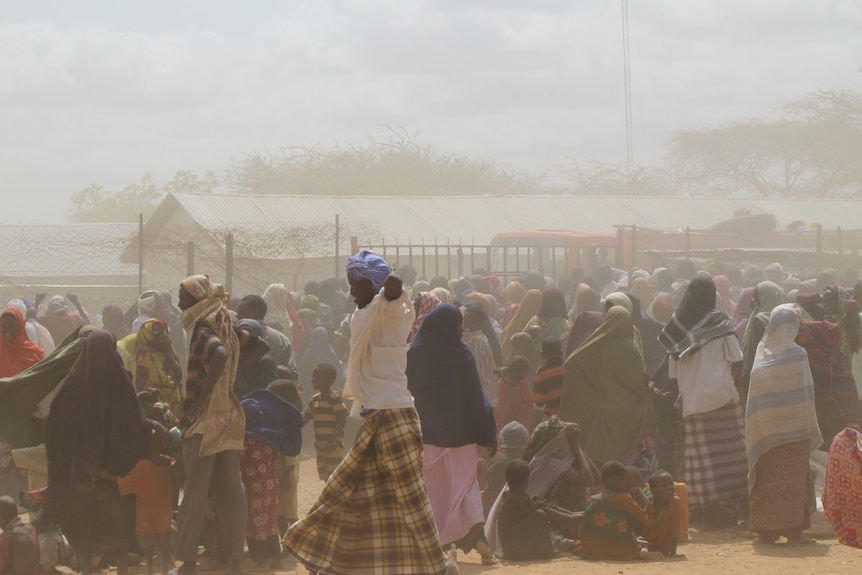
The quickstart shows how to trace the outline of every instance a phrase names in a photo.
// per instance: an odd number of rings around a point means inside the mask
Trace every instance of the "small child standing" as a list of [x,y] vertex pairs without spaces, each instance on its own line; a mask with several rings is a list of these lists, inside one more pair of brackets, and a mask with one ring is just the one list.
[[688,535],[685,524],[685,511],[683,502],[675,493],[675,488],[672,476],[666,471],[658,470],[649,479],[649,485],[652,496],[652,501],[647,508],[652,524],[652,534],[648,545],[649,551],[661,552],[665,557],[680,558],[685,557],[677,552],[677,543],[687,541]]
[[549,338],[542,341],[541,353],[543,360],[543,364],[537,371],[533,391],[533,400],[536,406],[543,409],[545,417],[548,417],[559,414],[564,371],[564,365],[562,347],[562,343],[559,339]]
[[640,558],[641,547],[634,532],[638,531],[650,537],[650,520],[646,510],[640,507],[631,493],[631,476],[624,464],[612,460],[603,465],[601,471],[603,490],[601,495],[594,497],[584,516],[584,520],[581,529],[581,557],[590,560],[634,560]]
[[531,433],[534,426],[534,406],[530,384],[527,378],[529,370],[529,363],[526,357],[520,356],[514,356],[509,361],[507,366],[502,370],[500,379],[498,383],[497,406],[498,434],[506,424],[512,421],[518,421]]
[[337,373],[336,368],[327,363],[319,363],[312,372],[312,386],[317,392],[311,399],[303,417],[303,426],[313,419],[314,425],[315,447],[317,454],[317,467],[320,480],[326,481],[344,457],[344,432],[347,410],[340,393],[332,390],[332,386],[336,379]]
[[554,534],[551,529],[550,519],[566,525],[575,532],[583,514],[570,512],[530,497],[526,492],[529,483],[530,471],[529,464],[522,460],[514,460],[507,465],[505,473],[508,490],[503,496],[498,519],[498,532],[503,551],[503,559],[511,561],[521,561],[543,559],[550,557],[557,551],[571,551],[574,547],[574,542]]
[[153,557],[154,546],[157,546],[162,568],[162,575],[166,575],[175,566],[170,549],[170,537],[174,487],[173,476],[173,461],[167,454],[171,447],[171,438],[161,426],[153,430],[148,457],[139,461],[127,476],[120,478],[106,477],[116,481],[121,495],[135,495],[136,505],[135,519],[137,536],[143,539],[148,575],[154,575]]

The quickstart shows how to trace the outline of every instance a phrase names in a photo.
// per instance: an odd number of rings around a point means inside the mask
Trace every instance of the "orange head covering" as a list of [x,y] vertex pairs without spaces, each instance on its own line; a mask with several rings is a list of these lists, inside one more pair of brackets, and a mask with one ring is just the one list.
[[0,320],[9,317],[14,318],[18,325],[18,330],[16,334],[11,340],[0,334],[0,377],[11,377],[23,371],[32,365],[44,359],[45,355],[44,350],[35,343],[31,342],[27,336],[25,326],[26,321],[21,311],[16,308],[7,308],[0,316]]

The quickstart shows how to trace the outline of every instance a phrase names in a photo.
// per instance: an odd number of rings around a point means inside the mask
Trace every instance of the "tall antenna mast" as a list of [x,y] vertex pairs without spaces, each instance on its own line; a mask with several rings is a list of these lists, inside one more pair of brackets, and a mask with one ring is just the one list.
[[624,69],[625,101],[626,135],[627,175],[630,182],[634,166],[632,132],[631,88],[629,46],[628,19],[628,4],[627,0],[622,0],[622,18]]

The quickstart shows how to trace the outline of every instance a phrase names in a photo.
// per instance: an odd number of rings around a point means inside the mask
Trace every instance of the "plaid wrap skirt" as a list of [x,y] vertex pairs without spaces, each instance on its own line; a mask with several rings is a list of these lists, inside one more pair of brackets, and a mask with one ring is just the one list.
[[353,447],[329,478],[317,502],[307,515],[289,529],[284,538],[284,546],[310,570],[332,575],[441,575],[446,572],[443,553],[422,474],[423,444],[418,415],[414,408],[381,410],[362,427]]
[[744,422],[742,406],[736,398],[723,406],[710,412],[689,415],[684,418],[685,436],[684,459],[685,470],[684,475],[691,507],[706,507],[716,505],[729,505],[748,499],[748,464],[744,436]]

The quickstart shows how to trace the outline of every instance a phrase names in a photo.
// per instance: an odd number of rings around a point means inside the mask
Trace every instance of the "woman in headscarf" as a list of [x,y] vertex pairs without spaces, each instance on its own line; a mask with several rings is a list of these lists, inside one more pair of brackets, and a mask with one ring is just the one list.
[[470,351],[461,341],[462,315],[459,309],[449,304],[443,304],[430,313],[420,328],[407,354],[407,370],[408,388],[414,397],[421,425],[424,448],[423,472],[441,543],[445,549],[453,543],[465,551],[476,549],[482,557],[483,564],[493,564],[495,559],[485,540],[483,509],[477,481],[477,444],[489,448],[493,454],[497,444],[495,420],[490,406],[482,391],[474,357]]
[[289,318],[291,326],[290,334],[296,361],[300,360],[309,342],[311,331],[307,329],[299,313],[299,298],[298,294],[291,292],[287,292],[285,301],[287,317]]
[[540,354],[536,352],[532,337],[527,332],[520,332],[513,335],[510,341],[510,354],[505,361],[506,366],[511,360],[517,356],[521,356],[528,360],[528,369],[527,378],[530,382],[531,388],[534,381],[536,371],[541,364]]
[[497,302],[501,304],[505,302],[505,296],[502,283],[499,277],[493,274],[486,277],[490,291],[488,293],[494,297]]
[[731,284],[729,279],[723,275],[716,275],[714,278],[714,282],[716,286],[717,296],[716,306],[718,310],[723,312],[730,317],[733,318],[735,314],[736,305],[731,298]]
[[44,350],[28,338],[25,327],[26,321],[20,310],[11,306],[0,314],[0,377],[10,377],[16,375],[45,358]]
[[438,296],[431,292],[420,292],[414,296],[413,303],[416,315],[415,319],[408,338],[408,344],[412,341],[419,329],[422,323],[431,311],[442,303]]
[[753,309],[754,297],[754,287],[743,288],[736,304],[732,320],[733,328],[739,342],[743,341],[746,329]]
[[119,353],[125,368],[131,373],[133,385],[137,391],[154,388],[158,389],[162,400],[169,405],[173,413],[178,414],[182,404],[182,370],[177,356],[172,347],[167,324],[160,319],[150,319],[143,324],[138,332],[120,340],[117,345]]
[[614,460],[641,463],[641,449],[647,434],[651,411],[644,379],[643,359],[634,338],[631,314],[622,306],[613,306],[608,312],[605,322],[593,333],[587,341],[573,352],[566,361],[561,401],[560,419],[578,423],[581,431],[581,444],[587,456],[596,462]]
[[511,356],[511,340],[512,336],[525,330],[530,320],[538,313],[542,306],[543,295],[541,291],[533,289],[527,292],[514,315],[504,329],[501,341],[502,353],[505,361]]
[[499,325],[493,317],[493,297],[475,292],[467,295],[464,304],[478,304],[484,312],[484,318],[481,330],[487,340],[491,350],[495,366],[502,367],[503,363],[502,349],[500,343],[500,339],[502,336],[502,330]]
[[754,306],[750,316],[742,342],[741,347],[744,359],[742,375],[740,386],[740,396],[744,402],[747,397],[749,377],[758,345],[766,329],[771,311],[777,306],[783,304],[785,300],[783,292],[778,285],[770,281],[762,281],[755,287],[754,298]]
[[812,319],[802,321],[796,342],[806,350],[814,382],[815,400],[819,424],[825,447],[846,427],[860,428],[859,397],[852,371],[852,355],[858,351],[862,337],[858,303],[840,292],[840,288],[832,286],[822,294],[805,294],[798,296],[797,301]]
[[564,422],[555,416],[552,417],[536,426],[524,451],[523,458],[531,465],[531,490],[535,490],[538,497],[547,499],[562,507],[571,511],[584,511],[587,505],[587,488],[599,485],[601,481],[599,469],[585,453],[580,443],[581,431],[577,424]]
[[71,310],[65,297],[61,295],[56,295],[51,297],[48,301],[45,313],[39,316],[38,320],[43,326],[47,328],[54,342],[58,345],[70,334],[77,328],[87,324],[89,322],[81,315]]
[[711,525],[735,525],[739,506],[747,497],[743,410],[735,382],[742,362],[742,355],[729,318],[715,309],[716,291],[714,283],[708,276],[697,276],[691,281],[679,307],[660,335],[660,341],[669,354],[668,376],[677,380],[682,403],[685,434],[684,459],[690,506],[700,511],[704,520]]
[[555,287],[546,288],[542,296],[542,305],[534,317],[530,319],[524,331],[528,331],[534,327],[538,328],[537,333],[533,336],[534,346],[538,353],[541,349],[542,342],[548,339],[560,339],[567,334],[572,324],[567,320],[567,310],[565,302],[565,296],[562,291]]
[[415,299],[420,294],[424,292],[430,292],[431,288],[430,283],[424,280],[418,280],[411,286],[410,293],[411,297]]
[[85,340],[77,360],[62,383],[59,391],[52,402],[46,425],[45,441],[48,461],[48,485],[51,513],[81,557],[84,574],[92,573],[92,554],[96,546],[105,546],[118,551],[121,562],[118,573],[126,572],[125,557],[135,535],[133,511],[121,497],[116,483],[104,478],[106,474],[118,477],[126,476],[140,459],[144,458],[148,451],[151,431],[139,406],[134,389],[117,353],[114,337],[108,331],[94,330]]
[[441,303],[447,303],[454,304],[454,298],[449,290],[445,288],[441,287],[432,288],[429,293],[431,293],[439,299]]
[[586,284],[581,284],[577,291],[577,297],[570,313],[577,313],[572,320],[572,326],[568,335],[565,350],[565,357],[569,356],[574,350],[587,340],[604,320],[604,316],[600,293]]
[[223,287],[204,275],[195,275],[182,280],[179,292],[179,306],[182,311],[182,321],[189,343],[188,369],[184,389],[184,399],[180,413],[180,427],[183,433],[183,459],[186,473],[183,498],[178,517],[177,558],[184,563],[177,571],[181,575],[195,573],[200,538],[209,497],[212,496],[222,533],[223,549],[229,562],[228,571],[240,572],[243,557],[247,509],[240,471],[240,454],[244,446],[245,417],[234,387],[239,361],[240,337],[234,330],[225,304],[230,299]]
[[809,456],[822,442],[815,408],[814,385],[806,351],[794,342],[799,330],[800,320],[798,313],[789,307],[779,306],[772,311],[766,331],[758,347],[751,376],[748,400],[746,405],[745,434],[748,463],[748,480],[750,499],[749,529],[762,541],[771,543],[784,536],[791,543],[802,539],[803,531],[810,526],[810,510],[814,504],[807,495],[814,492],[809,473]]
[[[235,387],[235,392],[240,399],[252,391],[265,388],[270,383],[278,379],[276,360],[268,353],[269,347],[262,349],[257,346],[246,345],[241,347]],[[247,318],[237,321],[234,329],[246,332],[260,341],[264,340],[265,333],[262,324],[256,320]]]
[[[487,318],[484,310],[478,302],[472,301],[466,303],[463,309],[464,320],[461,340],[470,350],[474,357],[484,395],[493,409],[497,410],[497,368],[501,366],[496,362],[494,353],[484,329],[487,324]],[[499,353],[499,344],[496,349]]]
[[[631,300],[624,292],[613,292],[608,295],[604,302],[604,308],[605,314],[614,306],[619,306],[624,308],[631,314],[633,311],[633,305]],[[643,344],[641,335],[637,327],[634,327],[634,320],[633,323],[633,335],[642,356],[643,356]]]
[[649,309],[655,299],[655,295],[651,287],[647,278],[643,277],[637,277],[632,281],[631,288],[631,292],[640,300],[641,308],[645,311]]
[[118,341],[129,335],[130,331],[128,324],[126,323],[123,309],[119,306],[114,304],[103,306],[102,315],[102,325],[104,329],[112,333]]
[[676,308],[672,298],[668,295],[662,293],[657,295],[654,299],[652,304],[647,311],[648,315],[660,322],[665,324],[669,322]]
[[632,320],[634,328],[640,334],[646,374],[652,376],[664,360],[666,353],[658,338],[664,327],[662,323],[647,316],[638,297],[632,293],[626,293],[632,307]]
[[506,286],[504,293],[504,299],[505,307],[501,326],[505,329],[517,312],[526,293],[521,283],[517,281],[511,281]]

